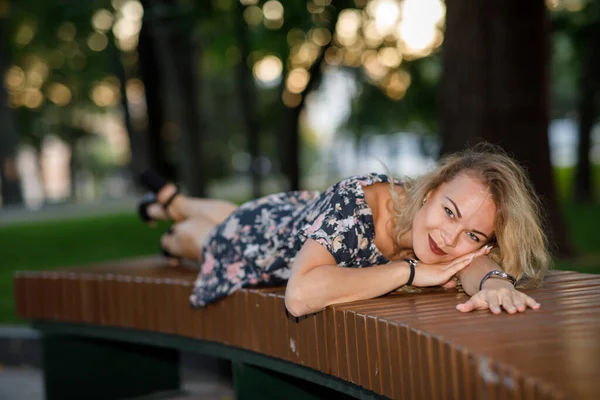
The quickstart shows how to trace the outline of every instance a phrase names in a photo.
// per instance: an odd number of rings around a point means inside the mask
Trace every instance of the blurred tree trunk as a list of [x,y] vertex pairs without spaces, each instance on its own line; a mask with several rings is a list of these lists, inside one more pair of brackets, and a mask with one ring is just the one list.
[[127,81],[127,75],[122,60],[123,56],[115,44],[115,39],[111,29],[108,33],[109,39],[109,51],[111,52],[112,68],[119,80],[120,85],[121,107],[123,114],[123,120],[129,140],[130,146],[130,157],[129,168],[133,176],[136,177],[142,172],[149,167],[149,162],[147,140],[148,135],[144,135],[136,126],[133,122],[130,110],[126,87]]
[[[70,199],[73,203],[77,201],[77,192],[78,186],[77,173],[81,167],[78,149],[77,147],[78,139],[73,135],[67,135],[65,141],[66,145],[69,147],[70,151],[69,167],[70,189]],[[67,124],[61,124],[61,129],[65,130],[71,129]]]
[[[199,80],[196,73],[199,69],[197,63],[200,53],[199,46],[193,35],[194,16],[185,13],[177,2],[170,0],[155,0],[145,2],[153,7],[151,20],[148,20],[154,40],[154,56],[158,64],[163,94],[161,104],[168,119],[163,126],[163,133],[169,141],[173,142],[178,150],[175,156],[183,185],[191,196],[204,197],[206,174],[204,170],[202,140],[202,132],[200,120],[199,93]],[[161,14],[158,10],[168,10],[169,16]]]
[[8,98],[6,90],[4,86],[4,75],[7,65],[6,38],[5,34],[6,26],[4,19],[0,14],[0,125],[2,128],[0,135],[0,191],[2,198],[2,206],[22,204],[21,182],[17,166],[17,156],[19,141],[19,135],[11,111],[8,106]]
[[[327,49],[331,47],[333,40],[330,40],[326,45],[321,48],[318,56],[308,71],[309,73],[309,80],[305,89],[300,93],[301,99],[299,103],[293,107],[286,108],[286,116],[284,126],[282,131],[284,134],[282,165],[283,171],[289,181],[289,190],[300,190],[300,135],[299,124],[301,113],[304,108],[306,100],[306,96],[319,85],[323,74],[323,64]],[[331,15],[328,28],[332,38],[334,33],[340,11],[345,7],[339,6],[336,8],[330,7]],[[282,77],[282,92],[286,92],[285,85],[287,70],[284,68],[284,74]],[[284,64],[286,63],[286,59],[284,59]]]
[[568,256],[573,253],[566,237],[565,227],[556,195],[550,158],[547,127],[548,121],[548,38],[548,22],[544,0],[529,1],[507,0],[452,0],[447,3],[446,27],[440,112],[441,132],[443,141],[442,154],[460,150],[481,140],[485,140],[499,145],[512,154],[526,167],[537,191],[541,198],[552,229],[551,241],[556,247],[560,256]]
[[310,77],[306,88],[300,95],[302,96],[298,105],[287,109],[287,126],[285,130],[285,148],[283,162],[284,173],[288,177],[290,185],[289,190],[300,190],[300,128],[299,124],[301,113],[304,108],[306,100],[306,96],[317,86],[322,76],[322,65],[324,58],[325,51],[329,44],[322,49],[317,59],[309,70]]
[[[575,200],[580,203],[591,202],[593,198],[592,171],[590,158],[591,140],[592,129],[596,119],[599,103],[598,98],[600,90],[600,52],[597,50],[600,45],[600,18],[598,18],[585,30],[585,40],[586,44],[583,48],[584,53],[583,58],[581,78],[579,110],[579,131],[578,160],[576,168],[575,181]],[[600,9],[600,5],[596,6]]]
[[[138,52],[140,73],[144,86],[148,122],[147,125],[147,131],[145,132],[147,147],[148,167],[170,180],[175,180],[175,168],[174,164],[167,156],[167,146],[163,139],[163,128],[166,123],[162,101],[164,94],[162,87],[163,83],[155,48],[156,37],[152,32],[151,22],[145,16],[139,36]],[[149,1],[143,1],[144,8],[147,9],[151,6]]]
[[0,135],[0,190],[3,206],[10,205],[17,205],[22,204],[21,182],[19,172],[17,166],[17,158],[19,139],[18,133],[7,104],[7,94],[4,85],[0,84],[0,123],[2,127],[2,132]]
[[183,115],[180,144],[180,154],[187,152],[181,158],[182,175],[189,194],[196,197],[206,197],[206,183],[205,156],[203,142],[203,130],[201,124],[200,91],[200,81],[198,74],[200,70],[198,61],[201,56],[201,50],[197,40],[193,36],[191,29],[180,32],[172,37],[172,47],[175,51],[177,71],[175,77],[178,81],[177,85],[183,105],[180,111]]
[[261,172],[257,164],[260,153],[260,124],[257,106],[257,98],[253,75],[247,63],[251,51],[250,34],[248,27],[243,15],[244,7],[236,1],[235,20],[237,41],[240,48],[241,58],[237,68],[237,75],[238,87],[240,94],[242,113],[244,118],[248,150],[252,160],[251,165],[252,197],[257,198],[261,196]]

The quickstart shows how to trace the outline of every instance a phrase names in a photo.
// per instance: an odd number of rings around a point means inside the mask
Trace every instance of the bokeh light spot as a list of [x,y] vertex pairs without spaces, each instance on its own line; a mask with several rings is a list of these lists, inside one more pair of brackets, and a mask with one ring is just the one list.
[[114,85],[106,81],[95,84],[90,93],[90,97],[95,104],[99,107],[106,107],[114,105],[119,101],[120,97],[119,89]]
[[282,62],[279,58],[273,55],[269,55],[254,64],[253,69],[254,76],[262,83],[268,86],[273,86],[280,77],[282,72],[283,67]]
[[284,90],[282,94],[282,101],[284,105],[290,108],[294,108],[300,105],[302,101],[302,95],[293,93],[291,93],[287,90]]
[[15,38],[15,42],[20,45],[24,46],[30,43],[33,38],[35,34],[35,30],[34,25],[28,22],[24,22],[26,23],[21,24],[18,29]]
[[311,29],[310,36],[311,40],[315,43],[320,46],[324,46],[328,44],[331,40],[331,34],[327,29],[319,27],[312,30]]
[[274,21],[283,19],[284,11],[283,5],[279,1],[275,0],[268,0],[263,6],[263,12],[265,19]]
[[304,91],[308,83],[310,78],[310,74],[306,69],[302,68],[296,68],[289,72],[286,83],[286,87],[289,92],[295,94],[300,93]]
[[73,41],[76,35],[76,26],[71,22],[67,21],[60,25],[60,26],[57,31],[57,37],[62,40],[65,41]]
[[87,43],[89,48],[94,51],[98,52],[102,51],[107,47],[108,43],[108,39],[106,35],[102,33],[98,32],[92,32],[88,38]]
[[100,32],[107,32],[111,28],[114,18],[113,14],[109,11],[105,9],[98,9],[94,14],[91,21],[94,29]]
[[21,67],[13,65],[6,71],[4,80],[7,88],[14,90],[19,88],[23,85],[25,78],[25,73]]
[[21,99],[22,104],[28,108],[35,109],[40,107],[44,101],[44,97],[40,90],[36,88],[29,88],[22,92],[22,101]]
[[143,82],[139,79],[133,78],[126,81],[126,93],[128,101],[133,104],[142,104],[145,99],[145,90]]
[[383,65],[390,68],[396,68],[401,64],[402,60],[401,54],[399,52],[395,47],[384,47],[379,50],[378,55],[379,62]]
[[263,19],[263,13],[259,6],[255,6],[254,5],[246,8],[243,13],[244,18],[248,25],[255,26],[261,24]]
[[131,21],[141,21],[144,13],[144,9],[142,5],[139,1],[135,0],[129,0],[123,4],[120,11],[124,18]]
[[47,92],[49,100],[55,104],[59,106],[64,106],[70,103],[72,98],[71,90],[65,85],[61,83],[53,83],[48,86]]

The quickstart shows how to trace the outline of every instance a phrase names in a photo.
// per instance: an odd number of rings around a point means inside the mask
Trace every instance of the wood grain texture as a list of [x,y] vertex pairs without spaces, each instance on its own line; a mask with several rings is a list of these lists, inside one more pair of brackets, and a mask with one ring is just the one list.
[[541,309],[517,315],[493,315],[486,311],[463,314],[456,311],[455,306],[467,297],[455,290],[430,289],[419,293],[396,292],[377,299],[333,306],[320,313],[296,319],[285,311],[284,288],[244,289],[221,301],[203,308],[193,309],[189,303],[189,295],[197,273],[194,269],[169,267],[160,259],[150,258],[38,273],[20,272],[14,276],[16,308],[20,316],[25,318],[119,327],[164,333],[217,342],[249,350],[302,365],[354,383],[389,398],[534,399],[595,399],[600,390],[600,380],[595,378],[600,368],[600,277],[571,272],[554,272],[548,276],[543,287],[528,292],[543,304]]

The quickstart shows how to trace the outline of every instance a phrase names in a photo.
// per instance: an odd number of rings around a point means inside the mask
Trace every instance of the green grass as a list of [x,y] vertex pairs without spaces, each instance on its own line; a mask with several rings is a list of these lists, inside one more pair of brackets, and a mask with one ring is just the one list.
[[[136,215],[132,213],[91,218],[29,223],[0,227],[0,323],[15,323],[20,322],[14,311],[13,275],[15,271],[52,269],[66,266],[81,265],[101,261],[157,254],[160,235],[166,230],[167,224],[162,224],[155,228],[149,228],[140,222]],[[565,206],[565,217],[571,242],[579,256],[575,259],[557,261],[555,267],[589,273],[600,273],[600,235],[598,234],[600,217],[600,205],[580,206]]]
[[567,228],[569,240],[576,254],[576,258],[569,260],[557,260],[554,268],[590,273],[600,273],[600,234],[597,232],[600,228],[600,205],[596,204],[591,204],[587,205],[569,205],[564,208],[564,218]]
[[158,253],[159,236],[166,230],[166,225],[161,224],[156,228],[148,228],[133,214],[120,214],[93,218],[27,223],[0,227],[0,323],[13,323],[19,321],[14,311],[13,275],[15,271],[32,270],[42,270],[75,265],[80,265],[107,260],[133,257]]
[[[575,173],[575,167],[558,167],[553,170],[558,197],[563,204],[570,204],[573,200]],[[596,202],[600,202],[600,164],[592,166],[592,176],[593,196]]]

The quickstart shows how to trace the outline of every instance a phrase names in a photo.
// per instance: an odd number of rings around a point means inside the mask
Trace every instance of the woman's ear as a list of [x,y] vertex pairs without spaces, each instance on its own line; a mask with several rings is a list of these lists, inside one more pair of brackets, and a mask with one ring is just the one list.
[[433,191],[434,190],[431,190],[428,192],[427,193],[422,200],[422,204],[420,205],[425,205]]

